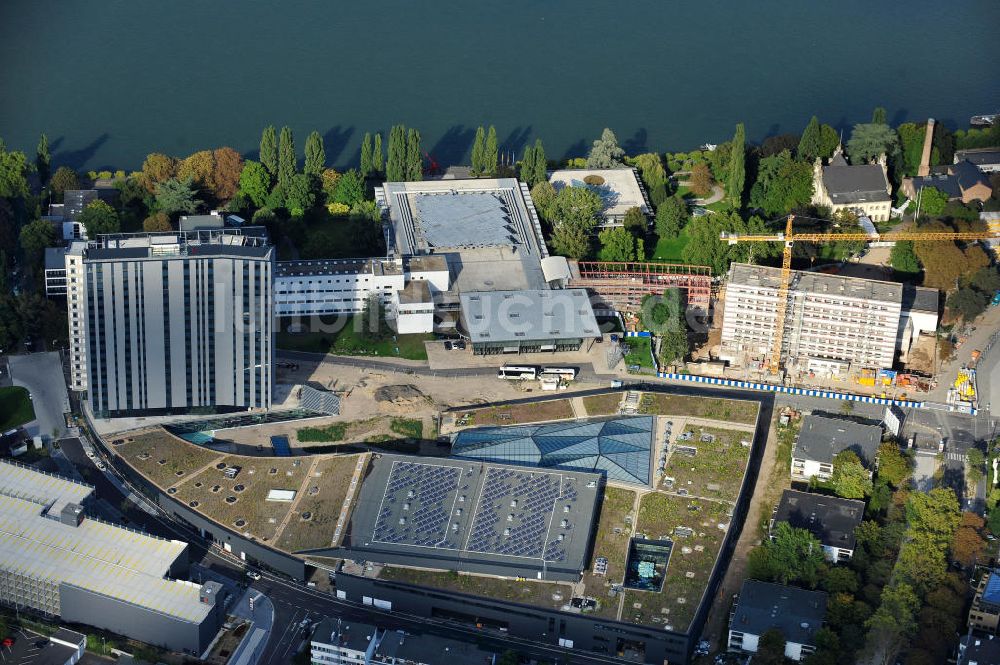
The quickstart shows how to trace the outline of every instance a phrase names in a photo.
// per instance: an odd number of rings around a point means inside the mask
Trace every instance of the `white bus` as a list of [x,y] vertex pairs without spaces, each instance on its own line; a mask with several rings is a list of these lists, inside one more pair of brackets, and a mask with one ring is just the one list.
[[570,367],[543,367],[541,371],[541,375],[557,376],[565,379],[568,381],[575,380],[577,373],[577,369]]
[[500,379],[525,380],[537,380],[538,372],[536,367],[528,366],[502,366],[496,375]]

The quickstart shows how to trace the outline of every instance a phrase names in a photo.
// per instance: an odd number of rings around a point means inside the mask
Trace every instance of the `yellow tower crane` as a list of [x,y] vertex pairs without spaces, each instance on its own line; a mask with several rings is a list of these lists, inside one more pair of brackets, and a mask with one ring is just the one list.
[[821,243],[842,241],[884,242],[907,241],[943,241],[1000,239],[1000,228],[987,231],[957,232],[919,232],[907,231],[883,233],[794,233],[793,228],[794,215],[788,215],[784,233],[768,234],[747,234],[721,233],[721,239],[731,244],[747,242],[783,242],[783,254],[776,313],[775,329],[769,363],[770,373],[777,374],[782,364],[781,359],[785,322],[790,284],[792,249],[794,242],[810,242]]

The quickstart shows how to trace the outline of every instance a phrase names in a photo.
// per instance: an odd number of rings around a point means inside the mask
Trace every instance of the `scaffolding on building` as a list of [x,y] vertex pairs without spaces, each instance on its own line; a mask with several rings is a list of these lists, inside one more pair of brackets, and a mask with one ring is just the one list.
[[[585,288],[598,297],[607,309],[623,312],[637,312],[641,306],[642,301],[647,295],[662,294],[665,289],[678,288],[684,291],[687,306],[708,311],[711,297],[712,283],[711,269],[705,266],[653,263],[625,262],[570,261],[571,277],[569,284],[570,288]],[[600,308],[595,304],[595,310]]]

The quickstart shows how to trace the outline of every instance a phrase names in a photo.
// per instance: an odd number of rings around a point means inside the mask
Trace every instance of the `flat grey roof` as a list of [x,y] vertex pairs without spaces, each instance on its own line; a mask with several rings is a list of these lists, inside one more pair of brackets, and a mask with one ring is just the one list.
[[[605,217],[622,217],[630,208],[637,207],[645,214],[651,214],[651,209],[641,182],[635,169],[630,167],[603,169],[570,169],[553,171],[549,176],[549,181],[557,191],[567,187],[586,187],[600,196],[604,205],[602,213]],[[586,183],[584,179],[589,176],[596,176],[604,180],[599,186]]]
[[395,249],[399,254],[413,255],[468,248],[501,246],[516,247],[523,252],[543,257],[547,255],[539,221],[526,186],[511,178],[498,179],[448,180],[409,182],[388,182],[376,190],[376,200],[388,215],[393,231]]
[[345,259],[330,259],[308,260],[280,261],[275,263],[274,277],[298,277],[365,274],[370,275],[402,274],[402,265],[394,261],[387,261],[375,258],[349,258]]
[[[898,283],[843,276],[793,270],[790,287],[792,291],[816,295],[831,295],[846,298],[895,303],[903,303],[903,286]],[[729,283],[777,290],[780,284],[781,268],[739,263],[733,263],[730,268]]]
[[463,642],[446,638],[436,635],[416,635],[404,633],[400,631],[387,631],[375,651],[376,657],[388,659],[395,658],[407,663],[432,663],[445,662],[457,664],[492,663],[493,653],[482,649],[472,642]]
[[473,343],[516,341],[573,339],[595,337],[600,333],[586,289],[564,289],[560,290],[489,291],[462,293],[460,297],[462,317],[465,329]]
[[856,543],[855,530],[862,522],[866,503],[861,501],[785,489],[774,516],[775,522],[785,522],[794,528],[809,530],[824,546],[853,550]]
[[403,289],[398,292],[399,304],[431,303],[431,295],[429,283],[423,280],[412,280]]
[[271,255],[273,249],[268,239],[265,227],[246,227],[242,228],[205,229],[186,231],[101,235],[87,243],[84,255],[87,260],[166,259],[188,257],[228,256],[244,256],[256,258],[265,258]]
[[313,642],[339,646],[358,651],[366,651],[371,640],[375,637],[378,630],[376,626],[368,623],[359,621],[341,620],[335,618],[325,617],[316,627],[311,638]]
[[937,314],[939,309],[939,300],[940,294],[937,289],[904,285],[902,307],[903,311],[918,311],[931,312]]
[[68,500],[75,502],[82,492],[91,493],[92,488],[47,474],[5,463],[0,463],[0,569],[56,585],[67,584],[192,622],[201,622],[212,609],[199,601],[200,585],[189,582],[168,580],[165,576],[175,561],[186,552],[187,544],[179,541],[166,540],[86,517],[77,527],[58,521],[58,513]]
[[849,449],[856,453],[866,467],[871,468],[874,463],[878,447],[881,443],[882,431],[881,426],[865,425],[849,420],[812,414],[804,416],[802,427],[796,440],[792,457],[827,463],[832,462],[835,454]]
[[954,151],[954,162],[957,163],[966,160],[977,166],[987,165],[991,165],[1000,163],[1000,149],[992,148],[983,148],[979,149],[971,149]]
[[65,270],[65,261],[66,247],[45,247],[44,258],[45,270]]
[[476,461],[383,454],[374,458],[354,507],[344,547],[356,556],[391,564],[486,573],[507,576],[527,576],[545,568],[550,575],[575,579],[586,564],[587,551],[595,514],[601,477],[597,474],[564,470],[534,469]]
[[747,580],[742,586],[729,629],[759,636],[771,629],[779,629],[787,641],[801,644],[811,644],[816,631],[821,627],[826,613],[827,593],[805,590],[792,587],[753,580]]

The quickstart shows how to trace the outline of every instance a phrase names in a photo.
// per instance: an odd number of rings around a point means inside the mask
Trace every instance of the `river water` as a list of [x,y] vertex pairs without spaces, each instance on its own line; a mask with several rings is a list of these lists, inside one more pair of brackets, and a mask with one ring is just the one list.
[[81,168],[138,168],[146,152],[159,151],[182,156],[201,148],[228,145],[253,156],[264,124],[291,125],[300,146],[313,128],[324,134],[330,163],[356,162],[361,135],[401,122],[421,129],[425,147],[439,163],[453,163],[465,157],[477,125],[495,123],[504,148],[519,152],[527,140],[542,137],[550,157],[581,155],[604,126],[612,127],[627,150],[683,150],[728,138],[742,120],[752,141],[780,132],[799,132],[813,113],[840,129],[870,118],[873,106],[886,106],[891,123],[932,117],[965,128],[969,116],[1000,109],[999,16],[992,0],[911,0],[905,3],[882,0],[759,0],[615,0],[386,0],[359,2],[340,0],[0,0],[0,134],[9,146],[33,152],[40,132],[48,133],[55,161]]

